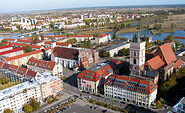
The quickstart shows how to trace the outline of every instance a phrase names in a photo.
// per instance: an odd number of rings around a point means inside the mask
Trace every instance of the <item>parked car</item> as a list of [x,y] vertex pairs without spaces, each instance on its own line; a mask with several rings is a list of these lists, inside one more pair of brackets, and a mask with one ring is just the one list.
[[99,107],[94,107],[95,110],[99,109],[97,108]]
[[67,107],[70,108],[72,107],[68,105]]
[[91,109],[94,109],[94,106],[90,106]]

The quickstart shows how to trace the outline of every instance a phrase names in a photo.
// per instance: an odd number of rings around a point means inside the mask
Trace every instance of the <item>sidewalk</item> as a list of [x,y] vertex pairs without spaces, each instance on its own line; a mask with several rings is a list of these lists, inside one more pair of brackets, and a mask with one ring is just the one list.
[[41,105],[41,107],[37,110],[31,113],[37,113],[42,112],[47,109],[48,109],[57,104],[58,104],[67,99],[70,97],[72,97],[72,95],[68,93],[63,92],[63,96],[58,97],[58,100],[50,104],[46,103]]

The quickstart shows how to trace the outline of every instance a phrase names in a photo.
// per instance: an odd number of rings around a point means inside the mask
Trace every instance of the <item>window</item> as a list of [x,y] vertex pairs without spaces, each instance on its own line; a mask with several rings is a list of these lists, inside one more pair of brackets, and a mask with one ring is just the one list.
[[134,56],[136,56],[136,50],[134,53]]
[[133,62],[133,64],[136,64],[136,59],[134,57]]

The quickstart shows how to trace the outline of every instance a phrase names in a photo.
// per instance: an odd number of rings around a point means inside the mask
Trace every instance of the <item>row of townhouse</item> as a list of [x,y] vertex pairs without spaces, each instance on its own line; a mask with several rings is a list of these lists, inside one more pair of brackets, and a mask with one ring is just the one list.
[[15,43],[24,44],[35,45],[40,46],[44,45],[44,41],[43,41],[38,38],[34,38],[32,41],[29,37],[29,40],[25,38],[23,39],[15,39],[7,38],[2,39],[5,40],[10,43]]
[[65,38],[59,41],[64,42],[65,42],[70,39],[76,39],[78,43],[79,42],[84,41],[89,39],[89,40],[93,39],[93,35],[70,35],[70,36]]
[[7,46],[1,46],[0,48],[0,52],[11,50],[14,48],[10,45],[5,45]]
[[82,90],[92,93],[96,93],[94,94],[101,92],[99,91],[103,91],[104,81],[112,74],[118,74],[119,72],[119,70],[122,66],[122,62],[117,60],[109,59],[108,61],[94,65],[86,70],[85,70],[78,74],[77,81],[78,85],[78,89],[81,90]]
[[8,78],[9,78],[11,82],[18,81],[22,82],[35,78],[37,78],[37,76],[39,73],[35,71],[33,71],[29,69],[14,65],[2,62],[1,60],[0,63],[0,70],[2,74],[3,75]]
[[15,48],[19,47],[23,47],[27,46],[27,45],[31,47],[33,51],[39,50],[45,48],[43,46],[31,45],[27,44],[15,43],[11,43],[9,44]]
[[23,54],[12,57],[6,58],[5,57],[4,61],[9,64],[18,65],[16,66],[26,65],[27,61],[32,57],[34,57],[38,59],[41,59],[45,56],[51,54],[51,48],[45,48],[41,50],[32,51],[34,52],[30,52]]
[[27,68],[32,70],[33,71],[41,73],[46,72],[48,72],[52,74],[50,75],[57,76],[60,78],[62,78],[63,74],[63,69],[62,65],[59,64],[54,62],[55,61],[52,61],[40,60],[33,57],[32,57],[28,60],[27,64]]
[[41,102],[46,98],[50,96],[55,96],[62,92],[63,87],[63,83],[58,77],[49,75],[49,73],[43,73],[45,74],[41,74],[37,79],[32,79],[34,80],[24,82],[14,86],[8,88],[0,91],[0,113],[3,113],[4,110],[8,108],[13,110],[16,113],[22,112],[22,110],[24,106],[24,104],[29,102],[31,98],[33,98],[37,99],[38,102]]
[[49,47],[53,48],[57,46],[58,47],[65,47],[69,48],[72,47],[72,44],[68,43],[61,42],[57,42],[53,41],[55,42],[51,41],[46,41],[44,44],[45,47]]
[[150,108],[151,104],[155,101],[157,94],[157,84],[153,82],[145,80],[132,78],[132,77],[117,75],[111,75],[105,80],[104,85],[104,96],[107,98],[111,98],[128,103],[128,104],[132,104],[137,106],[146,108]]
[[0,58],[1,60],[5,58],[16,56],[24,53],[24,47],[20,47],[22,48],[18,48],[6,51],[0,52]]
[[54,36],[44,36],[44,40],[52,40],[52,38],[55,40],[61,40],[67,37],[64,35],[56,35]]

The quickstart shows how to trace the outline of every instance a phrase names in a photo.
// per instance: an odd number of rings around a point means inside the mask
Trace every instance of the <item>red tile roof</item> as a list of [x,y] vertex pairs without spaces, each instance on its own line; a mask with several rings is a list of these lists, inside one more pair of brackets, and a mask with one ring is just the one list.
[[10,45],[15,46],[20,46],[24,47],[28,44],[15,43],[10,43]]
[[182,39],[185,39],[185,37],[182,37],[176,36],[172,38]]
[[69,46],[71,44],[69,43],[57,42],[56,41],[56,45],[67,46]]
[[68,37],[92,37],[92,35],[71,35]]
[[0,69],[4,64],[4,62],[0,61]]
[[161,58],[160,59],[159,55],[158,55],[153,58],[147,61],[147,63],[153,68],[151,69],[157,70],[163,66],[165,65],[165,64]]
[[32,43],[34,41],[30,40],[27,40],[17,39],[17,42],[21,42]]
[[117,65],[123,63],[119,60],[115,59],[109,59],[109,61],[115,62]]
[[9,69],[10,64],[6,63],[4,63],[3,68],[8,69]]
[[1,42],[4,44],[10,44],[7,42]]
[[77,49],[70,48],[60,47],[55,47],[53,51],[54,56],[57,57],[69,59],[74,60],[78,60],[78,54],[79,54]]
[[34,51],[23,54],[12,57],[6,58],[7,63],[9,61],[10,61],[18,59],[24,57],[29,56],[33,54],[36,54],[42,52],[41,50],[37,50],[35,51]]
[[[82,71],[82,72],[78,74],[78,78],[84,79],[92,81],[99,81],[100,79],[105,77],[111,73],[108,73],[108,70],[111,69],[112,69],[110,65],[108,65],[104,67],[95,72],[95,71],[88,70]],[[85,77],[88,76],[92,77],[92,79]]]
[[183,61],[180,59],[178,60],[174,63],[174,68],[176,69],[181,66],[183,65]]
[[35,39],[32,41],[32,44],[37,44],[43,42],[37,38],[33,38]]
[[11,41],[15,41],[17,39],[5,38],[3,40]]
[[28,76],[35,78],[37,74],[37,72],[30,70],[28,70],[26,74]]
[[18,48],[11,50],[0,52],[0,55],[3,55],[15,52],[19,51],[23,51],[24,49],[24,47],[20,47],[22,48]]
[[30,65],[42,68],[46,69],[53,70],[53,69],[55,66],[55,62],[53,61],[51,61],[39,60],[33,57],[32,57],[28,60],[27,65]]
[[47,41],[43,44],[51,44],[51,41]]
[[27,45],[33,48],[35,48],[39,49],[43,46],[31,45],[27,44],[15,43],[10,43],[10,45],[15,46],[20,46],[25,47]]
[[[111,75],[105,80],[104,84],[123,88],[129,90],[135,91],[146,94],[150,94],[157,89],[158,85],[157,87],[157,84],[150,81],[139,79],[137,79],[125,76],[117,75]],[[122,80],[122,82],[118,82],[121,80]]]
[[19,67],[17,71],[17,73],[19,73],[25,75],[27,73],[28,69],[27,68]]
[[105,33],[98,35],[98,38],[102,38],[108,35],[111,35],[108,33],[105,34]]
[[14,48],[10,45],[5,45],[7,46],[1,46],[0,49],[10,48],[10,47]]
[[10,65],[8,69],[12,71],[17,72],[18,66],[14,65]]
[[169,64],[177,60],[177,59],[169,43],[167,43],[161,46],[159,46],[159,47],[155,53],[156,54],[160,56],[163,61],[167,64]]
[[56,35],[53,37],[57,38],[61,38],[59,37],[63,38],[66,36],[64,35]]

